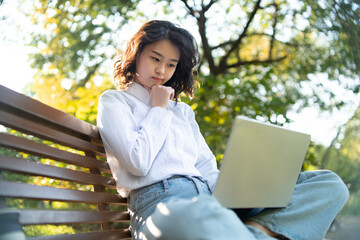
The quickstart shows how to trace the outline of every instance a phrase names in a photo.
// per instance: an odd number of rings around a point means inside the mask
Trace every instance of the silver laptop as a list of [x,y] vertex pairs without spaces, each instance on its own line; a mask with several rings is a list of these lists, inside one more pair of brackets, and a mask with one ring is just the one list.
[[254,208],[283,207],[288,206],[310,142],[310,135],[283,128],[278,126],[260,122],[239,116],[235,119],[220,170],[220,174],[213,193],[214,197],[224,206],[230,208]]

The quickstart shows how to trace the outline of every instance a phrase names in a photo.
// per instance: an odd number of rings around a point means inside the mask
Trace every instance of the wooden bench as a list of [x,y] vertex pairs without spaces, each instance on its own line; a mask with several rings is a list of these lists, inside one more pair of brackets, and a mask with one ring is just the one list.
[[[106,160],[106,156],[97,127],[51,107],[31,98],[18,93],[0,85],[0,128],[0,208],[14,210],[19,216],[19,221],[29,239],[59,239],[63,240],[70,239],[78,240],[85,239],[105,240],[110,239],[130,239],[129,224],[130,217],[126,207],[126,200],[117,194],[115,183]],[[55,228],[67,229],[71,232],[44,236],[33,236],[34,229],[49,226]]]

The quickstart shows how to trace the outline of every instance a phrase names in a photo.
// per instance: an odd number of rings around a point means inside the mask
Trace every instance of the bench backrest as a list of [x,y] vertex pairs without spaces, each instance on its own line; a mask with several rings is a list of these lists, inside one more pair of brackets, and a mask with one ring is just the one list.
[[41,232],[37,226],[41,225],[46,229],[47,225],[61,226],[59,231],[73,233],[48,236],[36,236],[30,239],[98,239],[127,239],[131,237],[128,229],[130,216],[126,209],[126,199],[120,197],[116,192],[115,182],[105,158],[105,153],[98,130],[94,125],[85,122],[24,95],[18,93],[0,85],[0,122],[3,126],[0,133],[0,208],[17,208],[20,215],[19,220],[28,235],[37,235],[32,232]]

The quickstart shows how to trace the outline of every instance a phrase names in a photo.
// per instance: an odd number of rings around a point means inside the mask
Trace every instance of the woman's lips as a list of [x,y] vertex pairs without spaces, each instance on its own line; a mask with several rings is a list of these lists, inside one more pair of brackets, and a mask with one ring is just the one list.
[[162,79],[161,78],[153,77],[153,79],[157,82],[162,82]]

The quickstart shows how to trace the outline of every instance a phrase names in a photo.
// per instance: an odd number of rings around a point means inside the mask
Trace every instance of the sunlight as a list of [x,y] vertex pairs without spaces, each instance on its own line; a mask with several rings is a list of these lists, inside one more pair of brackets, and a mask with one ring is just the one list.
[[6,128],[2,125],[0,125],[0,132],[5,132],[6,130]]
[[161,230],[157,227],[156,226],[153,221],[151,216],[147,219],[146,223],[147,227],[150,232],[154,237],[158,238],[162,236],[162,234]]
[[159,203],[157,207],[159,209],[160,213],[166,216],[169,216],[170,215],[170,211],[166,205],[162,203]]
[[65,78],[61,81],[61,85],[64,89],[68,90],[70,89],[72,85],[72,81],[66,78]]

